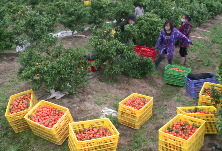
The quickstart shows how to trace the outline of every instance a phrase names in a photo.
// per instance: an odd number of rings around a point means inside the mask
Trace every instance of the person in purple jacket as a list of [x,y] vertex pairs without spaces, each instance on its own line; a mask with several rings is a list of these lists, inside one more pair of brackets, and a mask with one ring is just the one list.
[[[181,28],[180,26],[179,31],[183,34],[188,38],[190,37],[191,30],[191,26],[192,27],[190,23],[191,19],[191,17],[189,15],[185,14],[182,17],[181,22],[182,20]],[[181,61],[180,63],[181,65],[184,64],[186,65],[188,61],[187,50],[188,46],[189,48],[189,43],[185,42],[187,41],[179,40],[180,52],[181,57]]]
[[155,46],[155,49],[158,49],[160,46],[160,51],[159,56],[156,61],[155,64],[155,71],[157,67],[164,58],[164,55],[167,54],[167,59],[169,64],[173,64],[173,58],[174,54],[175,46],[176,41],[180,39],[184,41],[185,42],[192,43],[191,40],[190,40],[178,30],[176,28],[175,29],[172,21],[166,21],[164,25],[164,29],[162,30],[160,34],[157,42]]

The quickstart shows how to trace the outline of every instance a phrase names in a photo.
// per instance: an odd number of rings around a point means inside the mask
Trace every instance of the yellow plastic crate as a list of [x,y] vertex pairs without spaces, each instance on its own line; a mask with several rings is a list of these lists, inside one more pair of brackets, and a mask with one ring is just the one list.
[[[122,124],[130,127],[135,129],[139,129],[142,125],[143,124],[152,116],[153,102],[153,97],[146,96],[141,94],[133,93],[125,99],[119,103],[118,116],[118,121]],[[139,110],[126,106],[123,104],[129,99],[134,97],[142,97],[148,100],[150,100],[146,105]]]
[[[62,144],[66,139],[68,136],[68,124],[72,122],[74,122],[72,117],[70,113],[68,108],[60,106],[56,104],[42,100],[39,103],[26,114],[25,119],[29,125],[34,134],[49,141],[54,143],[58,145],[62,145]],[[64,114],[53,127],[54,128],[49,128],[39,124],[29,119],[28,116],[31,116],[36,113],[38,108],[42,106],[48,106],[53,107],[58,110],[60,110],[64,112]]]
[[[119,133],[115,127],[111,122],[109,119],[105,118],[104,119],[100,119],[85,121],[78,122],[74,122],[69,124],[69,138],[68,145],[71,151],[112,151],[110,150],[115,151],[117,147],[119,137]],[[111,133],[112,135],[112,136],[94,139],[90,140],[82,141],[78,141],[74,133],[84,128],[88,128],[90,127],[107,127]]]
[[214,104],[216,103],[211,103],[212,98],[209,96],[203,95],[205,87],[206,88],[210,88],[214,85],[218,88],[222,89],[222,85],[213,83],[205,82],[199,94],[199,99],[198,106],[213,106],[217,108],[222,104],[222,100],[221,99],[221,104],[217,105]]
[[[7,108],[5,114],[5,116],[7,120],[13,129],[15,133],[19,133],[24,131],[30,128],[29,127],[29,126],[24,118],[25,115],[32,109],[34,105],[38,103],[36,96],[32,90],[33,89],[29,90],[16,94],[12,95],[9,100]],[[11,115],[9,110],[10,106],[14,99],[16,99],[21,96],[25,94],[29,94],[27,93],[31,93],[30,108],[26,110],[24,110],[20,112],[12,114]]]
[[207,111],[216,112],[216,108],[213,106],[194,106],[190,107],[177,107],[177,114],[181,114],[189,116],[196,118],[201,119],[206,121],[205,126],[205,134],[217,134],[218,131],[216,127],[216,119],[219,119],[215,117],[214,114],[205,114],[191,113],[187,113],[183,111],[186,110],[194,110],[195,108],[195,107],[199,109],[203,109]]
[[[199,151],[203,145],[204,141],[205,129],[205,121],[203,120],[180,114],[179,114],[161,128],[159,130],[159,151]],[[199,129],[187,140],[181,138],[165,133],[165,129],[166,131],[168,127],[173,125],[173,123],[180,121],[182,121],[181,120],[190,124],[194,124],[197,126],[199,126]],[[175,141],[173,140],[171,139],[175,139]]]
[[84,5],[91,5],[91,1],[84,1]]

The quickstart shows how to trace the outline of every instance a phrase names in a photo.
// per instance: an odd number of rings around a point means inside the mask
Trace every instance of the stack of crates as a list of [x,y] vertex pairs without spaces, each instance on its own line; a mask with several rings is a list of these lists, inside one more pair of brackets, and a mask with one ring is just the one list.
[[[29,91],[25,91],[11,96],[9,100],[7,108],[5,114],[5,116],[7,120],[15,132],[15,133],[19,133],[24,131],[30,128],[29,127],[29,126],[24,118],[24,117],[35,105],[36,104],[38,103],[36,96],[32,90],[27,90]],[[14,99],[16,99],[21,96],[27,94],[31,94],[30,106],[29,109],[25,110],[12,114],[10,114],[10,107]]]
[[[170,84],[178,86],[185,86],[185,76],[191,72],[191,70],[192,69],[179,66],[173,65],[168,64],[165,68],[164,77],[164,83]],[[178,68],[180,70],[182,71],[172,70],[174,68]]]
[[[153,97],[146,96],[141,94],[133,93],[125,99],[119,103],[118,116],[118,120],[121,124],[125,125],[134,129],[138,129],[152,116],[153,102]],[[145,100],[150,100],[148,103],[139,110],[135,109],[125,105],[123,104],[129,99],[135,97],[133,98],[139,97],[147,99]]]
[[[54,143],[58,145],[62,145],[64,141],[65,141],[69,134],[69,123],[74,122],[72,117],[68,108],[57,105],[53,103],[42,100],[33,108],[25,115],[25,119],[30,127],[34,134],[42,138]],[[57,122],[52,128],[49,128],[39,124],[31,120],[29,117],[33,116],[37,111],[38,108],[43,106],[49,106],[61,111],[65,113],[64,114]]]
[[199,99],[198,106],[213,106],[217,108],[222,104],[222,99],[221,99],[219,104],[215,104],[214,102],[211,102],[212,98],[211,97],[204,94],[205,89],[207,88],[209,88],[207,89],[212,88],[213,85],[216,87],[214,88],[219,90],[221,95],[222,95],[222,85],[208,82],[205,82],[199,94]]
[[[205,126],[205,121],[200,119],[194,118],[192,117],[179,114],[169,122],[162,127],[159,131],[159,151],[199,151],[203,145],[204,144]],[[173,127],[173,124],[179,121],[188,122],[189,124],[199,126],[198,130],[187,140],[180,138],[170,134],[164,132],[169,128],[167,127]]]
[[[205,134],[217,134],[218,132],[216,125],[216,119],[217,119],[213,113],[217,112],[216,111],[216,108],[212,106],[194,106],[192,107],[177,107],[177,114],[180,114],[193,117],[196,118],[201,119],[205,121],[206,121],[205,126]],[[201,109],[211,112],[211,114],[192,113],[186,113],[185,110],[194,110],[195,108],[200,109]]]

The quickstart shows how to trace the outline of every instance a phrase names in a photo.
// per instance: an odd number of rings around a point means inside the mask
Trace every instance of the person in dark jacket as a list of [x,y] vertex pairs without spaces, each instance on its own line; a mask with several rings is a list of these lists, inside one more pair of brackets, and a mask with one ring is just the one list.
[[[124,21],[119,25],[122,32],[124,32],[124,29],[125,25],[131,24],[135,24],[136,19],[136,15],[134,14],[130,14],[128,17],[128,19]],[[127,43],[131,43],[130,42],[129,38],[127,42],[122,42],[123,44]],[[136,46],[136,40],[134,37],[133,41]]]
[[[191,19],[191,17],[189,15],[185,14],[182,17],[181,22],[182,20],[181,27],[180,26],[179,31],[183,34],[188,38],[190,37],[191,30],[191,26],[192,27],[190,23]],[[184,64],[186,65],[188,61],[187,50],[188,46],[189,48],[189,44],[188,42],[181,39],[179,41],[180,50],[181,60],[180,64]]]

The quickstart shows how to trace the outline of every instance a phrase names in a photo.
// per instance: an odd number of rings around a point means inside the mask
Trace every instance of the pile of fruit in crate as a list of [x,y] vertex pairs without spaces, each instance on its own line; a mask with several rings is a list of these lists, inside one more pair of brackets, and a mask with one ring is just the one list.
[[37,109],[37,113],[36,113],[32,116],[28,116],[29,119],[41,125],[43,125],[49,128],[52,128],[57,122],[64,114],[62,111],[58,110],[55,109],[55,108],[48,106],[42,106]]
[[188,124],[188,122],[179,121],[175,123],[171,126],[173,127],[168,127],[166,131],[165,129],[165,133],[167,133],[180,138],[187,140],[197,131],[199,127],[194,125]]
[[94,139],[105,137],[111,136],[112,135],[110,131],[105,127],[95,128],[97,127],[88,127],[90,128],[85,128],[81,129],[81,131],[75,133],[76,137],[77,137],[78,141],[82,141]]
[[187,113],[191,113],[204,114],[217,114],[217,112],[215,111],[208,111],[204,109],[200,109],[196,107],[194,108],[196,109],[191,110],[193,109],[183,110],[183,111]]
[[26,94],[21,96],[16,99],[13,99],[12,103],[11,104],[9,109],[10,113],[11,114],[12,114],[25,110],[29,109],[30,105],[31,94],[29,93],[30,94]]
[[125,105],[133,108],[139,110],[149,102],[149,101],[151,101],[144,98],[138,97],[134,97],[129,99],[123,104]]
[[222,96],[222,88],[221,90],[215,89],[215,87],[213,84],[212,88],[204,88],[204,92],[203,95],[210,96],[213,94],[216,94],[220,96],[221,94]]
[[184,72],[188,72],[186,70],[182,70],[178,68],[170,68],[170,70],[180,71]]

